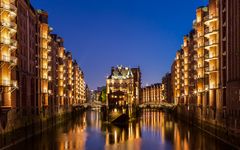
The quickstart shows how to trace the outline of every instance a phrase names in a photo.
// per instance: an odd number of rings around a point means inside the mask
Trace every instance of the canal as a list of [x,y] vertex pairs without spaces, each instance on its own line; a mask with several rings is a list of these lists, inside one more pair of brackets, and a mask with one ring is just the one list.
[[220,149],[227,150],[233,149],[229,145],[225,144],[219,140],[203,132],[197,128],[188,126],[188,125],[180,121],[176,120],[170,115],[163,112],[146,110],[142,112],[141,116],[136,121],[124,126],[116,126],[104,124],[101,119],[101,113],[96,110],[94,111],[88,111],[84,112],[77,117],[51,129],[41,134],[25,141],[11,148],[11,149],[34,150],[59,150],[72,149],[101,150],[154,150],[165,149],[170,150],[174,149],[179,150],[194,150],[199,149],[216,150]]

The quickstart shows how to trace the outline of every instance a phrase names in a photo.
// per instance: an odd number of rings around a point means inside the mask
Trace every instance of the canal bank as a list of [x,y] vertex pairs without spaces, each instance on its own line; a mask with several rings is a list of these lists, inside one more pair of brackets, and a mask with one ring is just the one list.
[[176,118],[185,122],[202,130],[208,134],[212,136],[213,136],[237,149],[240,149],[240,145],[239,140],[240,142],[240,136],[238,133],[234,132],[233,132],[226,126],[227,122],[223,123],[225,121],[219,122],[213,120],[209,120],[209,119],[202,116],[197,117],[195,117],[199,115],[194,115],[200,112],[197,112],[199,111],[179,105],[174,109],[173,113]]
[[[10,116],[5,128],[1,130],[0,141],[0,149],[7,149],[21,142],[25,141],[25,140],[34,136],[40,134],[46,130],[62,123],[68,120],[70,120],[79,113],[83,111],[83,109],[73,110],[75,109],[70,108],[69,109],[59,110],[59,112],[58,113],[54,115],[50,115],[50,113],[47,113],[39,115],[35,115],[24,117],[19,118],[11,116],[11,111],[8,115]],[[17,114],[15,111],[13,114]],[[10,119],[14,117],[14,120]]]

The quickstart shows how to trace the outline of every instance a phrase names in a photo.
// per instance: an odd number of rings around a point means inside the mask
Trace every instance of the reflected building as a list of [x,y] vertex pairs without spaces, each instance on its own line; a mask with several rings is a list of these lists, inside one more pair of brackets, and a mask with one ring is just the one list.
[[[142,115],[142,120],[141,118],[140,122],[142,137],[140,138],[147,138],[142,136],[152,134],[152,138],[153,136],[156,141],[159,141],[157,146],[160,149],[189,150],[192,149],[217,149],[221,147],[222,142],[218,141],[216,142],[214,138],[200,131],[196,128],[190,127],[180,121],[173,119],[175,118],[162,112],[153,111],[145,110]],[[172,147],[168,147],[168,145],[171,140],[171,143]],[[207,136],[207,138],[202,138],[203,136]],[[149,150],[151,147],[149,144],[148,146]],[[208,144],[210,143],[214,142],[213,143],[215,144]],[[143,141],[142,145],[143,147],[144,143]],[[155,146],[154,149],[156,148]]]
[[[169,140],[173,142],[172,144],[174,146],[170,149],[182,150],[180,149],[189,149],[190,144],[189,142],[189,138],[186,133],[189,133],[185,130],[190,130],[185,127],[180,127],[181,124],[176,123],[170,115],[167,115],[162,112],[152,111],[146,110],[144,111],[143,112],[143,117],[141,121],[141,126],[143,129],[142,133],[143,132],[145,132],[153,134],[152,136],[159,140],[159,147],[163,148],[161,149],[166,149],[165,145],[166,146]],[[183,130],[185,131],[181,131],[181,129],[185,129]]]
[[88,135],[87,135],[86,131],[87,121],[86,123],[87,118],[87,114],[86,113],[82,113],[84,114],[81,114],[81,120],[80,118],[76,120],[76,124],[72,123],[71,124],[67,124],[65,128],[61,128],[60,127],[60,131],[57,132],[62,132],[61,130],[66,130],[67,132],[67,134],[61,134],[57,140],[56,142],[58,143],[55,147],[55,148],[60,150],[71,149],[85,149],[86,147],[86,143]]
[[110,125],[111,126],[108,126],[104,129],[106,133],[105,142],[105,150],[120,149],[132,149],[136,150],[141,149],[141,128],[139,123],[138,122],[136,123],[129,123],[128,125],[119,127]]
[[102,121],[101,114],[100,110],[96,110],[92,112],[89,112],[91,111],[86,112],[86,119],[87,119],[86,121],[87,125],[100,130],[102,127]]
[[141,118],[123,126],[118,126],[103,123],[101,119],[101,113],[97,111],[87,111],[80,114],[76,117],[73,117],[72,120],[64,122],[62,126],[59,126],[41,134],[38,138],[32,138],[33,141],[23,142],[20,146],[16,146],[16,149],[47,149],[57,149],[61,150],[66,149],[103,149],[110,150],[127,149],[131,150],[150,149],[172,149],[176,150],[205,149],[230,149],[232,148],[214,137],[196,128],[177,120],[172,116],[163,112],[144,109],[141,114]]

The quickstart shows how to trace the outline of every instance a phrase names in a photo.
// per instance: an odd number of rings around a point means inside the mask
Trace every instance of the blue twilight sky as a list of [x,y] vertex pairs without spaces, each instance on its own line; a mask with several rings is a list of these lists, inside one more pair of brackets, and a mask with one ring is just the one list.
[[163,75],[169,71],[176,52],[179,49],[182,42],[182,37],[189,32],[192,26],[192,22],[195,17],[195,12],[196,8],[206,4],[208,0],[31,0],[34,7],[43,9],[49,12],[49,24],[54,28],[54,32],[64,38],[65,42],[64,44],[67,50],[71,51],[85,73],[85,79],[90,88],[94,89],[98,86],[105,85],[105,78],[110,72],[110,67],[120,64],[131,67],[140,66],[142,71],[142,75],[143,85],[160,82]]

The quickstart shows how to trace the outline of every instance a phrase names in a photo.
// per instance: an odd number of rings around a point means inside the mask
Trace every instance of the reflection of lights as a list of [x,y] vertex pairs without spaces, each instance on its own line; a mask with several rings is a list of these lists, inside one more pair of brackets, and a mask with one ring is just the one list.
[[129,139],[133,139],[134,138],[133,133],[133,131],[132,122],[129,126],[129,134],[128,132]]
[[139,133],[140,129],[139,128],[139,124],[136,124],[136,137],[137,139],[140,138],[140,134]]
[[114,130],[114,143],[117,143],[117,132],[118,131]]
[[64,149],[68,149],[68,141],[65,141],[64,147],[66,148]]
[[126,109],[123,109],[123,114],[127,113],[126,112]]
[[83,119],[83,123],[86,123],[86,118],[84,117]]

